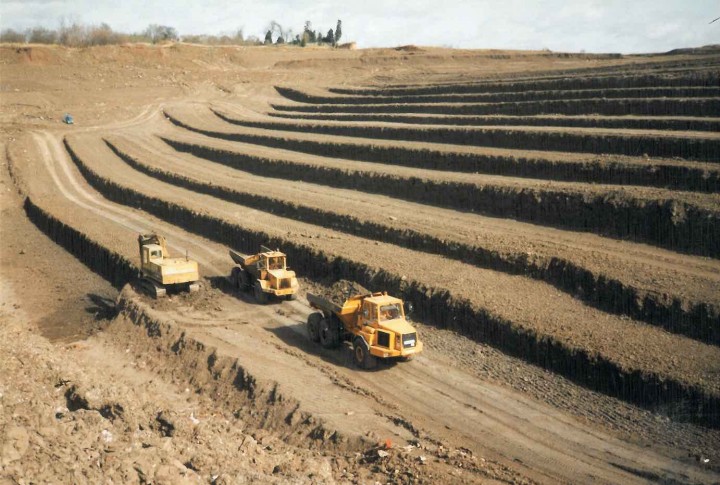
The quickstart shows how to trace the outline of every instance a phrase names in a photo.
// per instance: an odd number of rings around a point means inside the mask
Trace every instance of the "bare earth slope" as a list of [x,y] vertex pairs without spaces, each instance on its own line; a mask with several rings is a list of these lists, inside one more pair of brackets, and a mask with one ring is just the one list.
[[[132,483],[234,483],[252,481],[287,483],[499,483],[715,483],[720,481],[720,232],[717,114],[720,56],[713,48],[661,56],[605,56],[503,51],[458,51],[430,48],[358,50],[281,47],[208,47],[177,44],[161,46],[129,45],[77,50],[36,46],[1,46],[0,121],[3,163],[1,283],[0,477],[16,481],[96,481],[103,478]],[[355,368],[348,348],[325,351],[308,340],[304,323],[310,311],[304,291],[321,291],[342,277],[376,290],[387,290],[416,303],[415,321],[427,350],[412,362],[382,365],[372,373]],[[229,287],[227,247],[252,252],[262,243],[282,247],[303,282],[300,300],[263,306]],[[188,253],[201,264],[202,292],[153,301],[126,285],[137,275],[135,235],[152,230],[165,234],[174,253]],[[65,111],[75,115],[74,127],[59,123]]]

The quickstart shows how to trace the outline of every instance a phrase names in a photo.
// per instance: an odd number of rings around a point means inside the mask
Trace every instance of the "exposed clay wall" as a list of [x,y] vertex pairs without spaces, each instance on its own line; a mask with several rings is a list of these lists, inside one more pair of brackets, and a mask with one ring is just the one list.
[[720,116],[720,105],[717,98],[684,98],[610,99],[595,98],[578,100],[556,100],[500,103],[456,104],[413,104],[331,105],[271,105],[278,111],[318,113],[342,112],[347,113],[414,113],[460,115],[485,115],[496,114],[525,116],[547,114],[582,115],[596,114],[601,115],[695,116],[714,117]]
[[322,96],[310,94],[291,88],[276,86],[276,90],[284,97],[290,100],[304,103],[319,104],[377,104],[428,103],[487,103],[556,100],[590,99],[595,98],[650,98],[669,97],[680,98],[703,97],[720,97],[720,87],[657,87],[606,89],[558,90],[539,91],[534,90],[500,93],[446,94],[411,95],[353,96]]
[[[620,194],[592,194],[540,188],[516,188],[505,186],[485,185],[416,178],[405,178],[389,174],[301,164],[283,160],[274,160],[165,139],[174,149],[258,175],[310,182],[380,194],[412,201],[564,228],[597,233],[614,237],[626,237],[675,250],[720,258],[720,215],[676,200],[639,200]],[[334,144],[310,146],[304,141],[275,139],[275,147],[302,151],[310,149],[327,150],[326,156],[333,156]],[[253,135],[216,133],[193,129],[204,134],[235,141],[251,142]]]
[[[269,136],[237,134],[235,140],[323,156],[328,156],[361,161],[368,161],[436,170],[490,174],[555,180],[630,185],[644,185],[713,192],[720,188],[720,164],[716,172],[680,164],[664,164],[660,162],[650,165],[639,165],[599,159],[595,162],[574,161],[559,161],[528,156],[512,156],[488,155],[419,148],[378,146],[370,144],[331,143],[311,140],[301,141]],[[175,121],[189,130],[194,128]],[[232,123],[232,118],[221,116]],[[209,132],[203,132],[212,136],[218,136]]]
[[528,258],[526,253],[512,254],[500,253],[478,245],[471,245],[389,225],[381,224],[351,216],[289,202],[272,197],[243,192],[213,184],[208,184],[180,175],[148,166],[106,141],[111,150],[135,170],[170,184],[285,217],[362,237],[395,244],[412,249],[445,256],[482,267],[514,274],[521,274],[545,281],[573,295],[577,295],[589,303],[603,310],[626,315],[705,342],[720,345],[720,311],[711,305],[686,301],[655,293],[642,292],[617,280],[591,271],[563,258]]
[[613,134],[609,135],[571,132],[530,131],[521,129],[453,128],[431,127],[433,128],[322,124],[241,120],[216,112],[220,118],[236,125],[282,131],[291,131],[368,138],[443,143],[447,144],[516,149],[567,152],[582,152],[598,154],[612,154],[633,156],[672,157],[720,163],[720,140],[713,138],[693,138],[680,136],[634,135]]
[[44,233],[53,241],[64,248],[89,268],[110,282],[115,288],[120,288],[129,281],[137,278],[139,271],[137,267],[123,256],[111,250],[92,240],[81,232],[59,220],[35,204],[30,197],[25,197],[24,208],[29,219]]
[[484,93],[515,92],[529,90],[568,90],[591,89],[621,89],[651,87],[718,86],[720,82],[720,71],[716,70],[701,71],[694,73],[672,74],[618,75],[599,76],[596,74],[601,70],[586,71],[574,71],[581,75],[571,77],[567,76],[570,72],[547,79],[540,78],[536,79],[519,80],[512,82],[495,82],[491,81],[475,83],[379,88],[360,88],[356,89],[336,88],[328,89],[332,93],[355,95],[418,95],[441,94]]
[[395,123],[439,125],[500,126],[544,126],[567,127],[636,129],[686,131],[701,131],[720,132],[720,122],[713,119],[693,118],[682,118],[598,117],[589,115],[585,117],[537,116],[452,116],[434,115],[418,116],[399,114],[377,114],[373,113],[353,114],[332,113],[328,114],[301,114],[269,112],[268,116],[287,119],[316,120],[355,122],[391,122]]
[[311,279],[349,279],[371,288],[381,287],[391,293],[401,295],[416,305],[421,320],[441,327],[450,328],[470,337],[487,342],[505,351],[565,376],[588,387],[652,409],[660,407],[667,409],[675,406],[674,415],[712,427],[720,427],[720,396],[708,395],[701,389],[653,374],[625,369],[599,355],[590,355],[581,349],[573,348],[547,335],[538,335],[530,328],[519,328],[514,324],[473,305],[469,301],[456,299],[445,289],[430,288],[419,282],[405,280],[400,276],[293,242],[272,237],[267,233],[250,230],[206,214],[125,188],[92,172],[68,147],[71,157],[90,184],[110,200],[142,209],[177,226],[245,252],[250,252],[261,244],[282,247],[298,271]]

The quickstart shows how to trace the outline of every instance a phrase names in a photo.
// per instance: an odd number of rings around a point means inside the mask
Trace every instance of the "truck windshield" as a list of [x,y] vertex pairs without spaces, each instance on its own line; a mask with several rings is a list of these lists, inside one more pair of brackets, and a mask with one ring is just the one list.
[[380,320],[382,321],[387,320],[391,320],[395,319],[400,318],[402,314],[400,309],[399,304],[390,304],[386,305],[382,305],[380,308]]
[[268,269],[272,270],[283,269],[284,266],[282,257],[270,257],[272,258],[268,258]]

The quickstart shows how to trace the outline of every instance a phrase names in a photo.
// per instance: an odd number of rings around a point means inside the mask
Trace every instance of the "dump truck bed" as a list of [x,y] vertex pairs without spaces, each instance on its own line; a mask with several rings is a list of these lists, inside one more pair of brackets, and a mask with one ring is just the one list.
[[245,265],[245,260],[251,256],[247,255],[235,251],[231,249],[230,251],[229,249],[229,254],[235,263],[241,265]]
[[315,295],[311,293],[307,293],[307,299],[310,304],[315,307],[321,310],[332,313],[337,314],[341,314],[344,307],[326,298],[319,295]]

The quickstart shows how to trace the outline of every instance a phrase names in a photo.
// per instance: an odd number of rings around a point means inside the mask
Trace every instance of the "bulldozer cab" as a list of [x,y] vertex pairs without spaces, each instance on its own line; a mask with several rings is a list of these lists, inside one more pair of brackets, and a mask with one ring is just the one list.
[[142,257],[142,263],[144,264],[152,262],[155,263],[159,263],[163,261],[164,255],[161,245],[151,244],[143,246]]

